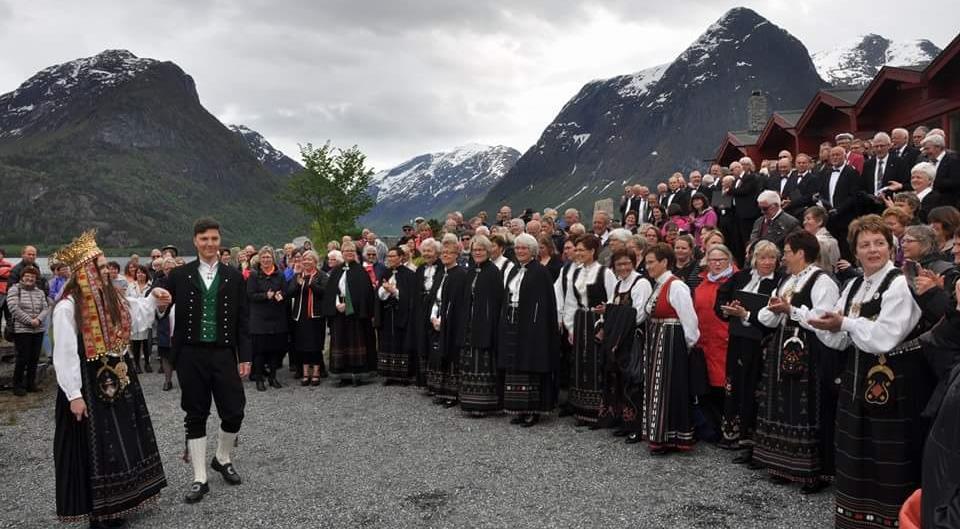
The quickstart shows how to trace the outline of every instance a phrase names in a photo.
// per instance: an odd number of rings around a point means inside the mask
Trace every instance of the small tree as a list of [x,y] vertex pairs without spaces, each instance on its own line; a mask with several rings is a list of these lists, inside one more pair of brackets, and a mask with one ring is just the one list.
[[358,218],[368,212],[374,205],[374,201],[367,193],[373,171],[365,167],[365,155],[355,146],[345,150],[340,148],[332,149],[329,140],[324,146],[316,148],[311,144],[300,146],[304,169],[290,177],[287,188],[280,194],[282,199],[298,207],[310,218],[313,239],[318,248],[323,248],[326,242],[357,231],[356,225]]

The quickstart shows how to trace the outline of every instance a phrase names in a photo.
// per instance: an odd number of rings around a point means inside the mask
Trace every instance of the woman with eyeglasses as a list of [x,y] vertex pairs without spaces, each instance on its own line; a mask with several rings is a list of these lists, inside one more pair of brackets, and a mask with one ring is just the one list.
[[[831,310],[839,296],[837,285],[817,264],[821,245],[815,236],[805,231],[798,231],[786,236],[783,261],[788,275],[780,281],[767,306],[759,311],[757,319],[765,328],[773,330],[773,338],[767,347],[760,380],[755,432],[752,437],[753,446],[745,448],[757,467],[765,468],[774,482],[779,484],[798,483],[802,494],[816,493],[826,487],[833,473],[833,428],[836,404],[835,380],[844,355],[839,351],[828,349],[819,339],[807,320],[815,314]],[[747,409],[754,409],[752,403],[740,400],[741,425]]]

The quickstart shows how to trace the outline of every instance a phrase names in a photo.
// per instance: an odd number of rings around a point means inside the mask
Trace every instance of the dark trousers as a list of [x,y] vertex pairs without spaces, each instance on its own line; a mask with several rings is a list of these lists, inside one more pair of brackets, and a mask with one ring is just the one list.
[[210,411],[211,399],[216,405],[222,430],[229,433],[239,432],[244,415],[245,397],[243,386],[239,374],[235,351],[231,348],[197,345],[184,345],[177,357],[176,368],[181,388],[181,406],[186,414],[185,423],[187,439],[206,437],[206,424]]
[[276,334],[259,334],[251,335],[251,339],[253,351],[252,366],[252,380],[264,380],[264,374],[271,378],[275,378],[288,348],[288,333],[278,333]]
[[16,333],[14,336],[14,342],[16,353],[16,359],[13,380],[13,384],[15,388],[26,389],[33,389],[36,385],[36,374],[39,357],[43,340],[44,333],[40,332],[36,333]]
[[750,237],[755,219],[751,219],[737,218],[736,232],[734,235],[733,245],[731,249],[738,264],[742,267],[744,266],[747,247],[750,241]]

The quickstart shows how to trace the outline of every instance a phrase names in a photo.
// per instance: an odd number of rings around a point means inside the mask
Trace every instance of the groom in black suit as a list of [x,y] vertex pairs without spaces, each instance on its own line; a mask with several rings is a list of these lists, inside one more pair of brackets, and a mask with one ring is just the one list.
[[185,423],[188,454],[194,470],[194,480],[184,499],[188,503],[199,502],[209,490],[206,473],[206,424],[210,411],[211,401],[215,402],[221,422],[216,453],[210,464],[231,485],[241,484],[241,479],[233,466],[231,456],[244,415],[245,397],[241,379],[249,375],[251,362],[247,320],[248,316],[246,290],[241,272],[233,267],[221,265],[219,261],[220,227],[215,220],[207,218],[195,221],[193,238],[198,254],[197,260],[171,271],[168,286],[175,309],[175,321],[172,354],[181,387],[181,406],[186,414]]

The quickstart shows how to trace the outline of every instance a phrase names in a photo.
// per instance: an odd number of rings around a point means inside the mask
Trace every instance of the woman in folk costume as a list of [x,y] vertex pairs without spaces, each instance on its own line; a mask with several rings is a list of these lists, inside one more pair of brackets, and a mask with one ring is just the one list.
[[642,323],[647,318],[644,309],[652,291],[651,282],[636,271],[636,256],[626,248],[613,251],[610,262],[614,268],[617,281],[608,298],[607,305],[601,306],[598,311],[603,317],[603,337],[601,351],[607,382],[604,393],[600,420],[618,428],[613,434],[618,437],[627,436],[627,442],[631,444],[642,440],[643,378],[643,340]]
[[319,255],[312,250],[306,250],[301,257],[301,266],[287,286],[287,296],[291,301],[291,316],[292,346],[302,363],[301,386],[318,386],[322,378],[327,376],[323,355],[326,330],[326,323],[322,310],[322,302],[329,276],[319,268]]
[[369,276],[357,259],[356,247],[351,241],[343,244],[341,251],[344,259],[343,267],[331,271],[323,297],[324,315],[331,321],[330,372],[340,377],[339,388],[350,385],[359,386],[362,382],[363,375],[373,373],[376,369],[376,338],[372,323],[375,296],[373,285]]
[[556,298],[552,289],[552,277],[550,271],[538,261],[538,241],[528,234],[520,234],[515,241],[514,248],[518,263],[507,276],[505,294],[499,321],[498,351],[497,364],[504,372],[504,410],[516,416],[510,422],[528,428],[539,422],[540,415],[551,412],[556,404],[555,375],[558,369],[560,337],[556,323]]
[[892,233],[879,216],[869,215],[854,220],[847,232],[850,246],[863,270],[863,277],[851,281],[844,289],[832,311],[809,320],[824,344],[834,349],[847,351],[846,366],[841,378],[836,426],[836,502],[835,519],[837,527],[861,529],[896,526],[900,506],[920,484],[921,454],[926,429],[920,415],[934,387],[931,373],[915,335],[922,315],[908,281],[891,260],[893,249]]
[[[824,347],[806,320],[814,313],[832,310],[840,293],[836,284],[817,264],[821,247],[817,237],[805,231],[796,231],[785,238],[784,263],[789,276],[781,281],[766,307],[759,311],[757,318],[763,326],[776,330],[767,348],[759,386],[755,432],[752,437],[753,445],[745,455],[751,457],[755,466],[767,469],[773,481],[780,483],[796,482],[801,484],[801,493],[810,494],[823,489],[833,474],[833,435],[836,404],[836,368],[843,353]],[[744,366],[749,366],[752,361],[745,357]]]
[[576,250],[581,267],[574,270],[570,288],[567,292],[563,309],[564,326],[572,331],[568,339],[573,347],[569,396],[569,402],[578,425],[590,425],[592,429],[600,428],[599,417],[606,381],[598,341],[598,314],[594,311],[606,302],[616,283],[614,273],[596,261],[600,247],[600,239],[589,233],[577,240]]
[[377,291],[378,297],[374,323],[378,331],[378,374],[384,378],[383,384],[388,385],[397,382],[407,385],[415,374],[414,368],[413,351],[406,346],[406,335],[411,326],[414,295],[416,288],[415,272],[404,266],[405,251],[401,246],[388,249],[386,256],[387,270]]
[[428,368],[428,383],[435,396],[434,403],[449,408],[456,406],[459,398],[460,384],[460,370],[459,365],[460,351],[456,344],[458,318],[456,314],[464,306],[464,293],[467,287],[467,271],[457,263],[460,251],[458,238],[452,234],[447,234],[443,240],[440,260],[444,268],[430,313],[431,332],[430,337],[431,345]]
[[654,284],[653,291],[645,307],[647,322],[645,342],[644,429],[653,455],[663,455],[675,450],[689,450],[694,445],[694,426],[692,413],[689,350],[699,339],[698,321],[688,286],[669,271],[673,265],[674,256],[672,248],[667,243],[659,243],[647,249],[645,255],[646,270]]
[[412,300],[412,311],[405,338],[407,347],[415,364],[412,368],[415,375],[415,383],[417,387],[428,389],[428,395],[433,396],[432,390],[428,388],[427,377],[429,352],[431,348],[431,335],[433,327],[430,320],[431,312],[445,269],[438,259],[441,251],[441,244],[433,238],[427,238],[420,243],[420,252],[424,262],[416,269],[414,281],[415,291],[411,292]]
[[499,318],[504,289],[504,279],[498,269],[489,259],[493,245],[485,235],[477,235],[470,242],[472,265],[468,270],[463,294],[463,303],[453,316],[459,320],[456,324],[457,333],[455,343],[460,350],[460,382],[459,399],[462,410],[478,417],[502,410],[500,379],[496,363],[496,337],[498,329],[497,323]]
[[72,276],[53,312],[54,362],[59,389],[56,406],[56,427],[54,441],[57,515],[62,521],[73,522],[86,519],[92,528],[125,526],[124,518],[157,499],[159,492],[167,484],[156,444],[154,432],[136,372],[130,368],[129,343],[131,333],[151,326],[157,308],[165,308],[170,302],[169,292],[156,287],[148,297],[126,299],[110,282],[107,261],[97,246],[94,231],[83,234],[56,254],[56,259],[70,266]]
[[720,430],[722,434],[721,448],[741,450],[732,462],[750,465],[752,458],[753,434],[755,428],[757,399],[756,395],[764,361],[764,341],[771,331],[757,320],[760,309],[756,304],[750,309],[742,304],[737,292],[759,295],[763,306],[767,305],[771,294],[780,282],[779,265],[780,250],[770,241],[762,240],[756,242],[751,249],[749,268],[738,271],[719,289],[715,313],[727,323],[728,341],[719,362],[714,364],[708,356],[708,367],[719,368],[719,382],[715,378],[715,371],[711,370],[711,386],[719,391],[719,397],[712,395],[722,417]]

